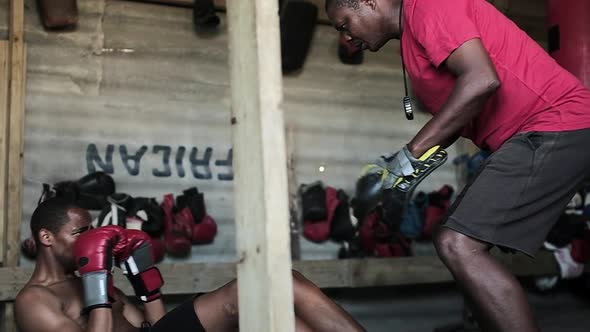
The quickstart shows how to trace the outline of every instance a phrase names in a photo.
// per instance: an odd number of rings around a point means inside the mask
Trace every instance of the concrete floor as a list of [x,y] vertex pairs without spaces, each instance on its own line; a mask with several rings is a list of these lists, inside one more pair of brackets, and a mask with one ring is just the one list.
[[[434,328],[461,321],[463,301],[460,294],[453,285],[434,286],[407,287],[343,290],[327,290],[328,294],[345,308],[371,332],[389,332],[393,331],[408,332],[432,332]],[[536,317],[543,332],[590,332],[590,292],[586,292],[585,298],[579,292],[573,291],[571,287],[563,286],[556,290],[544,295],[529,291],[529,299],[533,306]]]

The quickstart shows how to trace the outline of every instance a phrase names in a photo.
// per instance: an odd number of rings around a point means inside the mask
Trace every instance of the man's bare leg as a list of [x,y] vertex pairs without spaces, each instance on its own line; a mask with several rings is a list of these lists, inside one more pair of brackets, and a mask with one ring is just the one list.
[[435,238],[435,245],[439,256],[443,262],[449,269],[460,286],[464,291],[469,300],[475,305],[474,312],[483,331],[506,332],[539,332],[532,311],[525,294],[517,279],[489,253],[490,245],[467,236],[445,227],[441,227]]
[[305,322],[313,331],[320,332],[328,332],[337,331],[341,332],[358,331],[366,331],[354,318],[335,302],[324,294],[318,287],[298,272],[293,271],[293,280],[295,312],[296,316]]
[[197,297],[193,303],[195,311],[202,325],[206,331],[218,331],[222,332],[239,331],[238,301],[237,298],[237,280],[234,280],[215,290]]
[[295,331],[298,332],[314,332],[303,320],[298,317],[295,317],[296,321],[296,326]]
[[[328,297],[316,286],[299,273],[294,271],[293,273],[296,325],[296,331],[301,332],[328,332],[337,331],[341,332],[354,331],[365,331],[350,315]],[[237,291],[237,281],[234,280],[216,290],[197,297],[194,302],[194,308],[204,328],[208,331],[238,331],[239,321]]]

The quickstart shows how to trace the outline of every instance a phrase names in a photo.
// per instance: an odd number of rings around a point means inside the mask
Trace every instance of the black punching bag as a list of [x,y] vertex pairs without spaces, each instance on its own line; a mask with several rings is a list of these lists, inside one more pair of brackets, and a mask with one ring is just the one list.
[[590,88],[590,0],[547,0],[549,39],[549,53],[560,65],[573,74],[588,88]]
[[284,73],[294,72],[302,67],[308,52],[310,46],[318,15],[318,9],[314,4],[303,1],[293,0],[285,0],[280,15],[281,43],[282,67]]

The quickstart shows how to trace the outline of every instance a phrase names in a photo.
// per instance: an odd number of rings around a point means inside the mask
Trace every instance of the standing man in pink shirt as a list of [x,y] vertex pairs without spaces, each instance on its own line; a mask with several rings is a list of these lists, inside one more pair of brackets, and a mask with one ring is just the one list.
[[387,189],[400,178],[423,166],[418,158],[434,146],[447,147],[460,136],[471,139],[480,148],[493,151],[478,173],[457,198],[435,240],[438,253],[472,304],[481,327],[486,331],[526,332],[539,331],[524,292],[513,275],[490,255],[489,250],[495,246],[507,251],[519,251],[531,256],[539,249],[549,231],[578,187],[590,174],[590,92],[572,75],[557,64],[541,47],[494,7],[484,0],[326,0],[327,14],[337,30],[345,32],[352,42],[365,49],[377,51],[390,39],[400,39],[403,58],[416,96],[433,116],[407,145],[396,153],[383,156],[364,170],[385,175],[381,183],[382,189]]

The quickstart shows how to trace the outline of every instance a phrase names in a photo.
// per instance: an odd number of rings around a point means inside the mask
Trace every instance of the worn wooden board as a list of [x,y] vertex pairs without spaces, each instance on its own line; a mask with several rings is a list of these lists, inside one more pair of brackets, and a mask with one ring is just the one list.
[[[429,256],[417,257],[368,259],[295,261],[292,268],[299,271],[321,288],[348,288],[446,283],[454,281],[446,268],[437,257]],[[190,294],[212,290],[223,285],[236,277],[235,263],[193,263],[189,264],[163,264],[159,266],[165,281],[164,294]],[[524,255],[497,255],[501,261],[507,266],[518,276],[533,276],[556,275],[559,271],[552,253],[541,251],[534,260]],[[26,282],[33,270],[29,268],[0,268],[0,301],[11,301]],[[115,284],[128,295],[134,292],[117,268],[115,276]]]
[[[9,51],[10,61],[9,65],[10,77],[8,105],[8,151],[7,156],[8,162],[6,198],[7,209],[5,229],[5,237],[4,266],[14,267],[18,265],[20,250],[20,232],[22,217],[23,173],[23,162],[25,115],[26,65],[26,46],[24,42],[24,0],[11,0],[10,5],[9,32]],[[13,317],[13,304],[5,304],[4,311],[3,327],[5,332],[16,332],[16,327]]]
[[236,229],[236,247],[239,260],[238,265],[239,324],[240,330],[266,332],[280,331],[289,332],[295,330],[291,268],[286,148],[284,116],[282,107],[283,99],[279,18],[277,2],[265,0],[241,0],[230,2],[227,10],[231,101],[231,120],[234,155],[234,206]]
[[6,242],[5,238],[6,232],[7,210],[7,181],[8,153],[8,102],[9,70],[9,45],[7,40],[0,40],[0,264],[4,262],[4,258],[6,247]]

